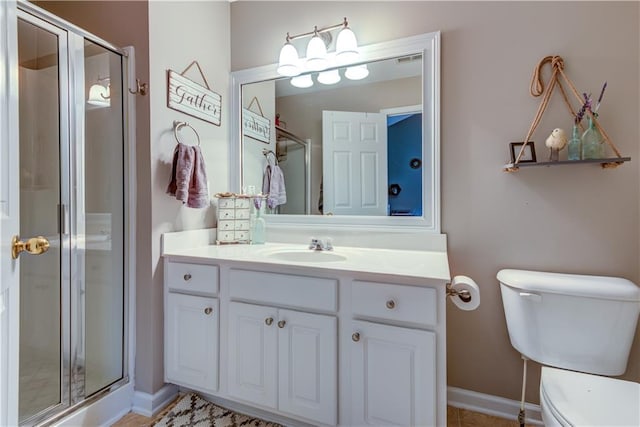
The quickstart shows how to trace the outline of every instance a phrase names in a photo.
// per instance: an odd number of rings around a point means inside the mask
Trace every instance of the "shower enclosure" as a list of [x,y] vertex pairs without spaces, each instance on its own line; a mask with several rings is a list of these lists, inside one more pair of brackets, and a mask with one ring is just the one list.
[[128,294],[126,173],[127,119],[127,53],[25,2],[2,4],[2,83],[0,87],[2,102],[2,142],[0,203],[2,246],[1,259],[2,285],[2,386],[0,390],[0,425],[31,425],[58,419],[87,402],[127,382],[127,312]]

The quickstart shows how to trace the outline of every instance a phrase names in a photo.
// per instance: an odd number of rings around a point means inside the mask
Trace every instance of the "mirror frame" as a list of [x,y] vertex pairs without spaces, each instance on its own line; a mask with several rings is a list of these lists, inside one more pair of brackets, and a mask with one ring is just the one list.
[[[355,227],[354,226],[380,227],[397,229],[418,228],[422,231],[440,232],[440,31],[423,34],[360,47],[360,58],[353,64],[370,62],[421,53],[423,57],[422,69],[423,143],[423,197],[423,215],[419,217],[392,216],[310,215],[265,215],[265,220],[271,224],[297,226],[306,225]],[[240,192],[242,187],[242,168],[243,158],[241,115],[242,107],[241,85],[282,78],[276,71],[277,63],[231,72],[231,115],[230,162],[230,183],[232,192]]]

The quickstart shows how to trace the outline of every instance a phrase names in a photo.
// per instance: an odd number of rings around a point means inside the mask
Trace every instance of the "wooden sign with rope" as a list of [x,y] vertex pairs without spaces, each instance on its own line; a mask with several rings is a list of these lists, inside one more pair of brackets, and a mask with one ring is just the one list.
[[[503,169],[508,172],[520,170],[518,166],[532,135],[539,124],[555,88],[559,88],[560,92],[569,111],[574,119],[576,116],[576,112],[569,101],[569,97],[560,79],[561,77],[581,104],[585,101],[573,83],[564,72],[564,60],[559,56],[545,56],[537,65],[534,71],[530,85],[530,94],[534,97],[538,97],[542,95],[542,99],[535,116],[527,133],[521,148],[514,162]],[[590,117],[594,125],[603,137],[603,141],[607,143],[612,149],[618,158],[622,159],[621,154],[597,120],[596,116],[590,109],[586,109],[586,112]],[[550,64],[552,71],[551,77],[545,89],[541,76],[543,67],[547,64]],[[621,162],[603,162],[601,166],[605,168],[618,166]],[[584,129],[581,123],[580,128]]]

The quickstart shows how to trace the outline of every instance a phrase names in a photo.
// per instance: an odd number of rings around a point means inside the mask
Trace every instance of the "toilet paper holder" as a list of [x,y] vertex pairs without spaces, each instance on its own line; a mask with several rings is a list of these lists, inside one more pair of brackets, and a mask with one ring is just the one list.
[[452,284],[447,282],[446,287],[446,293],[447,297],[456,296],[460,298],[464,303],[469,302],[472,300],[472,296],[470,292],[466,289],[462,289],[460,290],[452,288]]

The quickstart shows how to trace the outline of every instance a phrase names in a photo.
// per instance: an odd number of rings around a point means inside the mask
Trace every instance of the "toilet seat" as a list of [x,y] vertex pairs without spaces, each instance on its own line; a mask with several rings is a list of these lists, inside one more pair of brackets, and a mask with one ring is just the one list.
[[[640,384],[628,381],[543,366],[540,385],[540,397],[546,425],[575,426],[640,426]],[[547,417],[553,418],[547,421]]]

